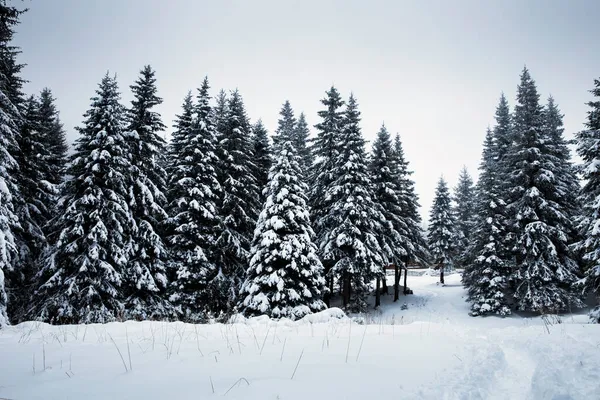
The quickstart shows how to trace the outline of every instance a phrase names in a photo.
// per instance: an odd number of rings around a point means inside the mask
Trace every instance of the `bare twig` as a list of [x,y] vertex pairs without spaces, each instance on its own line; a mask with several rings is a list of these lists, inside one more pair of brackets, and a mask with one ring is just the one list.
[[240,384],[243,380],[244,381],[246,382],[248,386],[250,385],[247,379],[243,378],[241,378],[233,384],[224,394],[224,396],[228,394],[230,390],[234,388],[235,386]]
[[117,350],[119,355],[121,359],[126,372],[128,372],[128,369],[123,356],[119,348],[110,333],[107,333],[112,342]]
[[292,375],[290,379],[293,380],[294,377],[301,360],[303,355],[304,349],[303,349],[300,355],[297,363]]
[[356,358],[356,361],[358,361],[362,348],[366,334],[368,326],[369,325],[365,325],[365,330],[364,330],[360,345]]
[[283,355],[284,353],[287,340],[287,336],[284,340],[284,341],[281,354],[280,359],[280,361],[282,361]]

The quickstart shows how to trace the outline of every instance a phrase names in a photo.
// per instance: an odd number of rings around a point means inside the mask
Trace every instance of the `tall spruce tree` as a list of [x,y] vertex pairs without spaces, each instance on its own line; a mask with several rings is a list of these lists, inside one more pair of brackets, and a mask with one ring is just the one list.
[[517,90],[517,103],[514,114],[514,144],[507,156],[509,163],[512,167],[510,178],[510,197],[511,201],[508,205],[508,213],[514,216],[511,220],[511,228],[514,233],[514,247],[516,266],[512,279],[515,286],[514,295],[517,309],[542,313],[563,311],[581,306],[581,301],[572,291],[571,286],[578,278],[579,267],[569,247],[573,240],[573,215],[570,215],[571,205],[564,204],[568,199],[564,192],[566,188],[564,181],[569,173],[557,157],[555,144],[544,127],[544,109],[539,103],[539,96],[535,83],[525,67],[521,75],[521,80]]
[[227,104],[227,115],[219,141],[219,152],[220,162],[219,181],[221,185],[223,194],[219,206],[219,213],[223,216],[220,236],[217,241],[217,246],[219,253],[218,263],[223,267],[225,276],[229,281],[229,311],[237,304],[239,290],[243,281],[247,265],[250,246],[260,206],[260,192],[253,173],[255,169],[251,131],[241,95],[237,90],[231,94]]
[[[254,162],[256,169],[255,174],[257,185],[262,194],[267,185],[269,172],[272,163],[271,154],[271,146],[269,142],[268,132],[260,119],[253,125],[253,134],[252,138],[254,151]],[[264,199],[263,195],[260,199]]]
[[471,237],[475,224],[475,188],[471,177],[465,166],[460,173],[458,183],[454,191],[453,199],[455,203],[454,211],[456,222],[456,231],[457,235],[456,242],[456,251],[455,258],[457,264],[464,267],[470,262],[469,246],[471,242]]
[[241,301],[240,308],[246,315],[267,315],[274,318],[285,318],[298,319],[308,314],[323,310],[325,305],[321,298],[325,282],[322,276],[322,265],[317,255],[317,249],[312,240],[313,232],[311,228],[305,192],[307,188],[301,177],[299,160],[292,140],[279,141],[280,151],[269,175],[269,183],[267,189],[267,198],[258,220],[250,253],[250,263],[240,295]]
[[300,158],[300,165],[302,173],[305,177],[312,166],[314,161],[310,143],[310,132],[304,113],[301,113],[298,118],[294,135],[294,143],[297,153]]
[[16,59],[20,52],[19,48],[11,44],[15,27],[19,22],[19,17],[23,12],[14,7],[7,6],[6,1],[2,0],[0,4],[0,77],[0,186],[0,239],[0,328],[9,323],[9,317],[7,313],[7,305],[9,301],[7,294],[7,287],[9,292],[19,291],[17,287],[12,287],[12,276],[19,277],[21,272],[16,270],[16,263],[18,240],[17,236],[21,228],[16,212],[17,205],[22,203],[17,183],[18,165],[15,157],[20,151],[17,140],[22,122],[20,108],[23,100],[21,92],[23,81],[19,75],[23,65],[18,63]]
[[49,183],[57,187],[63,181],[68,159],[68,147],[65,130],[59,118],[59,114],[55,102],[56,101],[50,89],[44,87],[39,96],[39,108],[38,113],[40,134],[43,139],[44,143],[50,154],[48,162],[49,169],[45,179]]
[[274,152],[277,153],[279,152],[278,144],[288,141],[294,142],[294,138],[296,133],[297,122],[292,108],[290,103],[287,99],[282,106],[280,113],[280,117],[278,121],[278,126],[273,137],[274,147]]
[[[577,146],[577,152],[583,162],[580,168],[581,174],[585,182],[580,195],[582,206],[582,214],[579,220],[578,227],[581,233],[582,239],[574,246],[577,251],[583,254],[583,260],[585,264],[585,277],[581,282],[585,293],[593,293],[600,304],[600,229],[597,228],[600,224],[600,165],[598,161],[600,157],[600,79],[595,79],[594,84],[595,88],[590,91],[596,99],[586,104],[591,108],[588,112],[588,119],[585,125],[587,129],[576,134]],[[590,313],[591,320],[600,324],[600,305],[598,305]]]
[[505,261],[507,257],[504,245],[505,220],[503,202],[501,194],[502,183],[499,179],[500,173],[498,166],[496,143],[492,131],[488,128],[483,148],[479,179],[477,185],[476,210],[477,222],[473,229],[469,249],[472,259],[465,266],[463,277],[463,283],[468,293],[467,301],[471,302],[471,316],[493,314],[505,316],[511,313],[509,305],[509,278],[512,271],[509,263]]
[[138,78],[130,88],[133,94],[132,106],[127,111],[127,125],[126,134],[132,166],[128,176],[128,200],[134,223],[131,252],[125,271],[123,290],[126,298],[125,309],[125,318],[142,319],[164,319],[171,314],[171,308],[166,298],[167,282],[166,265],[168,261],[167,249],[163,240],[162,226],[167,217],[164,207],[166,203],[166,173],[160,161],[166,151],[166,144],[161,135],[165,128],[160,115],[153,109],[162,103],[162,99],[157,95],[155,72],[147,65],[142,69]]
[[337,89],[332,86],[330,90],[326,92],[326,97],[320,101],[326,108],[318,112],[321,122],[315,126],[317,130],[317,135],[313,144],[315,161],[310,172],[310,180],[312,184],[310,188],[309,201],[311,212],[311,219],[315,233],[315,241],[319,249],[319,254],[324,266],[324,271],[328,289],[323,297],[328,306],[333,289],[334,278],[331,270],[335,262],[333,258],[328,258],[323,248],[327,242],[327,236],[334,227],[327,224],[325,217],[331,209],[332,199],[326,197],[327,190],[332,186],[334,178],[332,171],[339,153],[344,119],[344,115],[341,109],[344,103]]
[[331,273],[339,278],[342,284],[342,303],[344,308],[354,311],[364,311],[366,307],[365,297],[368,292],[371,280],[383,277],[383,252],[378,241],[377,234],[381,232],[381,223],[384,219],[379,206],[375,203],[369,175],[365,144],[360,127],[360,113],[355,98],[351,95],[343,118],[343,132],[338,138],[337,152],[331,172],[332,181],[324,196],[331,201],[322,224],[329,229],[325,232],[321,246],[324,260],[333,260]]
[[453,268],[454,264],[454,257],[456,246],[456,242],[455,219],[452,211],[451,198],[447,183],[442,176],[439,180],[436,188],[434,201],[430,213],[428,236],[429,246],[432,256],[432,260],[440,270],[440,282],[444,284],[444,270]]
[[54,232],[51,236],[52,249],[39,276],[40,282],[34,301],[36,307],[35,318],[52,323],[88,323],[113,321],[122,318],[124,309],[122,285],[131,247],[131,230],[133,220],[128,203],[128,186],[131,163],[128,144],[124,135],[124,107],[119,103],[120,98],[116,79],[107,74],[102,80],[92,102],[91,107],[84,115],[84,126],[78,129],[81,136],[76,142],[75,153],[66,173],[73,177],[65,182],[59,204],[60,213],[54,224]]
[[[191,91],[189,91],[184,98],[181,108],[182,110],[181,114],[177,115],[173,126],[174,130],[171,136],[168,148],[169,158],[173,160],[179,158],[182,151],[187,141],[189,133],[192,128],[194,121],[194,105]],[[169,176],[172,176],[172,172],[176,165],[172,162],[167,170]]]
[[425,265],[430,258],[428,246],[422,226],[422,219],[419,210],[420,207],[418,195],[415,190],[415,184],[411,176],[413,172],[409,168],[409,163],[406,159],[401,140],[400,135],[396,134],[394,141],[394,150],[393,154],[398,168],[398,174],[396,179],[399,188],[401,203],[402,216],[408,228],[409,236],[413,251],[408,256],[409,260],[417,262]]
[[170,299],[177,308],[180,318],[189,322],[197,322],[205,320],[210,313],[217,314],[226,306],[226,293],[222,294],[219,273],[214,257],[219,219],[216,203],[220,193],[220,187],[217,176],[216,134],[210,101],[208,80],[205,78],[197,96],[196,113],[192,120],[191,96],[187,96],[183,104],[183,111],[175,124],[180,152],[174,156],[168,195],[170,200],[169,209],[169,234],[168,241],[171,247],[172,265],[175,272]]

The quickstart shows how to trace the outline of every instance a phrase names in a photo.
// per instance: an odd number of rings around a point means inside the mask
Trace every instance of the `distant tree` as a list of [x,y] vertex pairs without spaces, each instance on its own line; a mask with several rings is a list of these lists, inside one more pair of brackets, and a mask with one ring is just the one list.
[[507,315],[511,313],[509,305],[509,280],[512,270],[510,264],[506,262],[506,250],[503,244],[504,239],[505,215],[501,214],[504,210],[501,194],[502,182],[498,179],[501,176],[497,167],[498,161],[496,157],[497,150],[493,132],[488,128],[484,144],[478,184],[476,201],[477,221],[473,229],[471,237],[470,251],[472,260],[467,263],[463,274],[463,283],[468,293],[468,301],[472,303],[470,315],[474,316],[492,314]]
[[377,234],[382,231],[380,224],[384,217],[375,201],[369,176],[365,144],[360,127],[360,113],[355,99],[351,94],[343,119],[343,130],[339,140],[331,174],[332,180],[331,185],[326,189],[325,197],[331,200],[322,225],[328,228],[323,237],[321,247],[324,259],[332,261],[331,273],[340,279],[342,287],[342,303],[344,308],[353,311],[364,311],[366,307],[365,297],[369,289],[369,285],[372,280],[383,276],[383,252],[378,241]]
[[221,273],[215,262],[215,249],[219,223],[219,217],[216,204],[220,194],[220,187],[217,176],[216,165],[218,161],[215,149],[216,143],[216,131],[210,101],[208,80],[205,78],[198,94],[194,116],[191,111],[191,95],[184,99],[182,114],[177,119],[175,125],[180,151],[174,156],[168,194],[169,202],[168,239],[171,250],[171,268],[175,273],[172,283],[170,299],[177,310],[180,318],[189,322],[205,321],[209,313],[217,314],[226,308],[227,296],[226,289],[222,289],[219,277]]
[[39,98],[39,108],[38,113],[40,134],[49,153],[49,159],[48,161],[49,169],[44,179],[49,183],[56,187],[64,180],[64,176],[68,160],[68,147],[65,130],[60,120],[59,115],[51,89],[46,88],[41,91]]
[[[179,158],[182,150],[187,143],[189,131],[191,130],[194,123],[194,112],[195,108],[191,92],[188,92],[184,98],[181,108],[182,110],[181,114],[176,116],[175,122],[173,127],[174,129],[168,149],[170,159],[174,159]],[[169,175],[172,173],[173,162],[167,170]]]
[[116,79],[107,74],[102,80],[90,108],[85,114],[84,126],[78,129],[81,136],[76,142],[75,153],[66,173],[73,177],[65,182],[59,206],[61,211],[53,226],[55,232],[51,235],[52,249],[39,276],[40,284],[35,296],[36,318],[51,323],[101,323],[121,319],[124,311],[122,286],[126,267],[130,253],[133,218],[128,205],[128,176],[131,166],[129,147],[124,136],[124,108],[121,104]]
[[[582,253],[585,264],[585,276],[581,283],[585,293],[593,293],[600,304],[600,230],[596,227],[600,226],[600,165],[597,161],[600,157],[600,79],[595,79],[594,84],[595,88],[590,91],[596,99],[587,103],[590,108],[586,125],[587,129],[576,134],[577,146],[577,152],[583,162],[580,170],[585,183],[581,191],[581,201],[583,205],[583,210],[578,226],[583,239],[574,245],[575,250]],[[597,305],[590,314],[590,318],[596,323],[600,323],[600,305]]]
[[131,252],[125,271],[123,289],[125,298],[125,318],[142,319],[164,319],[172,314],[170,305],[166,298],[167,282],[166,269],[168,258],[167,248],[163,239],[162,227],[167,217],[164,207],[166,206],[166,173],[160,161],[166,150],[166,143],[160,134],[167,127],[163,124],[160,114],[153,109],[163,102],[157,94],[155,71],[147,64],[140,72],[138,79],[130,87],[134,96],[130,108],[126,113],[127,124],[126,135],[132,165],[128,175],[128,200],[134,223]]
[[[263,125],[262,120],[258,120],[253,129],[253,136],[252,136],[254,155],[255,174],[257,185],[261,193],[267,187],[269,171],[272,163],[271,154],[271,146],[269,142],[268,131]],[[264,200],[264,195],[260,197]]]
[[266,201],[259,217],[250,254],[250,265],[240,295],[241,302],[240,307],[246,315],[267,315],[273,318],[285,318],[298,319],[308,314],[322,310],[326,307],[321,298],[325,282],[322,276],[322,265],[317,255],[317,250],[312,240],[313,234],[310,223],[305,192],[307,188],[306,184],[302,181],[299,160],[293,143],[289,140],[279,142],[280,153],[270,172]]
[[314,162],[313,155],[309,144],[310,138],[309,139],[310,133],[308,125],[306,121],[304,113],[301,113],[298,119],[294,136],[294,143],[297,153],[300,158],[300,165],[302,173],[305,177],[310,170]]
[[440,269],[440,283],[444,284],[444,269],[453,269],[454,263],[453,253],[455,253],[456,243],[455,220],[452,210],[451,203],[451,198],[447,184],[442,176],[438,182],[432,207],[430,213],[428,238],[430,250],[432,254],[433,261]]
[[295,142],[294,138],[296,133],[297,126],[297,122],[292,108],[290,103],[287,99],[283,105],[280,111],[280,117],[278,121],[278,126],[273,137],[274,147],[275,154],[279,151],[278,147],[280,143],[287,141]]
[[457,187],[454,190],[454,199],[455,205],[454,210],[456,222],[456,231],[457,235],[456,242],[456,251],[455,258],[458,265],[464,266],[470,262],[470,255],[468,250],[475,224],[475,188],[472,179],[465,166],[460,173]]
[[566,184],[565,179],[571,171],[565,170],[565,166],[557,157],[557,149],[544,125],[544,115],[535,83],[525,67],[521,75],[521,81],[517,90],[517,103],[514,114],[514,134],[515,142],[507,156],[512,169],[510,177],[510,201],[507,215],[512,215],[511,226],[515,238],[514,247],[516,266],[512,279],[515,285],[514,295],[517,309],[542,313],[562,311],[582,306],[579,297],[573,293],[572,285],[578,278],[579,267],[569,246],[576,239],[572,237],[574,216],[570,212],[572,206],[564,204],[568,199],[564,191],[571,186]]
[[328,290],[324,296],[325,303],[329,306],[330,297],[333,291],[334,278],[331,271],[335,261],[324,253],[324,247],[327,242],[327,236],[334,227],[327,223],[325,217],[329,212],[332,206],[332,199],[325,196],[326,192],[333,184],[334,177],[332,171],[339,153],[342,131],[344,124],[344,115],[341,109],[344,103],[339,93],[335,87],[331,87],[326,96],[321,102],[326,109],[317,112],[322,121],[316,125],[317,135],[313,145],[314,149],[315,161],[310,172],[310,180],[311,184],[309,196],[309,201],[311,213],[311,218],[315,232],[315,241],[319,249],[319,254],[324,267]]

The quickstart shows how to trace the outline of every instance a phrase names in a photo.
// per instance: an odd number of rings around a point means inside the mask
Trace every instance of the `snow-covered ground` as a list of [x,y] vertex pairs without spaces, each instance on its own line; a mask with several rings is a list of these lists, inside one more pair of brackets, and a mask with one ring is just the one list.
[[[179,323],[133,322],[98,325],[53,327],[45,324],[27,323],[0,330],[0,398],[17,400],[52,399],[209,399],[222,397],[247,400],[390,399],[597,399],[600,395],[600,325],[589,325],[585,313],[544,319],[539,317],[469,318],[459,275],[449,275],[444,287],[436,285],[437,277],[409,277],[409,285],[416,294],[402,297],[397,304],[384,296],[381,311],[351,320],[337,317],[336,308],[297,322],[285,321],[273,322],[261,317],[230,324],[194,325]],[[408,308],[400,310],[405,302]]]

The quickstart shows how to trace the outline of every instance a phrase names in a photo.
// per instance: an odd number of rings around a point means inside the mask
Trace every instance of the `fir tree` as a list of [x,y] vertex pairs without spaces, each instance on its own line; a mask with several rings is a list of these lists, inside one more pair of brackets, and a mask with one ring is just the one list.
[[220,236],[217,241],[219,252],[218,264],[223,266],[225,276],[229,281],[229,309],[236,305],[239,289],[243,281],[248,259],[248,255],[259,210],[260,194],[253,172],[256,167],[253,162],[254,158],[250,127],[241,95],[237,90],[232,93],[227,105],[227,117],[219,139],[220,175],[219,179],[222,189],[222,196],[219,206],[219,212],[223,217]]
[[268,133],[261,120],[258,120],[253,129],[253,133],[254,163],[256,167],[255,175],[258,188],[262,191],[267,186],[269,171],[272,163],[271,156],[271,147],[269,143]]
[[128,201],[135,225],[132,234],[132,247],[124,278],[125,314],[127,318],[142,319],[164,319],[171,313],[165,294],[167,287],[166,264],[168,260],[166,247],[163,241],[163,233],[160,228],[167,216],[163,208],[166,204],[166,173],[159,160],[164,156],[166,144],[160,133],[167,127],[163,124],[160,114],[152,110],[163,102],[157,94],[155,73],[148,64],[140,71],[140,75],[134,84],[130,86],[134,97],[131,103],[131,107],[127,112],[127,136],[132,167],[129,173]]
[[128,204],[128,174],[131,168],[129,148],[124,135],[124,108],[121,104],[116,79],[106,75],[102,80],[90,108],[84,115],[84,126],[78,129],[81,136],[76,142],[75,153],[66,173],[72,177],[63,185],[63,195],[59,203],[60,213],[54,224],[54,232],[51,236],[53,247],[40,274],[40,285],[35,297],[36,318],[51,323],[86,323],[114,321],[121,318],[124,310],[123,302],[122,283],[131,247],[131,228],[133,221]]
[[[176,118],[172,135],[168,150],[170,159],[178,159],[187,141],[189,133],[192,128],[194,121],[194,106],[191,91],[185,95],[182,105],[182,111],[180,115],[176,115]],[[175,164],[171,163],[168,170],[170,176]]]
[[293,110],[289,101],[287,99],[283,105],[280,111],[280,117],[278,121],[278,126],[276,130],[273,138],[274,146],[274,152],[276,153],[280,152],[278,147],[280,143],[288,141],[295,142],[294,138],[295,138],[297,123]]
[[178,145],[182,149],[174,156],[168,196],[170,200],[169,211],[170,216],[168,224],[170,235],[168,239],[171,246],[172,264],[176,274],[172,284],[172,293],[170,298],[183,320],[191,322],[203,321],[207,317],[207,313],[217,313],[225,307],[226,295],[220,293],[219,273],[214,256],[219,219],[216,204],[220,191],[216,170],[217,158],[215,150],[216,140],[215,128],[210,101],[208,80],[205,78],[197,98],[196,114],[192,122],[191,96],[187,96],[183,104],[183,111],[176,122]]
[[444,284],[444,269],[453,269],[454,261],[453,257],[456,247],[455,219],[452,211],[451,202],[451,198],[447,184],[442,176],[438,182],[436,189],[434,201],[430,213],[428,237],[429,245],[433,260],[436,266],[440,268],[440,282]]
[[362,311],[366,309],[365,296],[368,292],[370,280],[383,277],[383,252],[378,241],[377,235],[381,230],[380,223],[384,218],[375,202],[368,173],[367,156],[365,150],[365,143],[360,128],[360,114],[356,100],[352,95],[348,102],[343,121],[343,134],[337,138],[339,142],[331,173],[332,181],[324,196],[331,201],[323,222],[328,229],[325,233],[321,246],[324,259],[332,261],[332,274],[340,278],[342,285],[342,303],[345,308],[354,311]]
[[20,151],[17,141],[22,118],[19,108],[22,102],[21,88],[24,81],[18,76],[23,65],[17,63],[16,58],[20,51],[17,47],[11,45],[15,27],[19,22],[19,16],[24,12],[12,7],[7,6],[5,0],[0,2],[0,55],[1,59],[0,66],[0,197],[0,328],[9,323],[7,311],[8,298],[6,288],[11,289],[11,277],[20,275],[20,271],[15,271],[15,265],[18,241],[15,236],[21,228],[16,213],[16,206],[21,201],[18,187],[16,183],[18,167],[15,157]]
[[243,299],[240,307],[246,315],[267,315],[273,318],[285,318],[298,319],[311,313],[323,310],[325,306],[321,298],[322,292],[325,282],[322,276],[322,266],[317,255],[317,249],[312,241],[313,233],[311,228],[305,192],[307,188],[301,177],[299,160],[291,140],[279,142],[280,151],[275,164],[270,171],[266,202],[259,217],[250,254],[250,265],[240,294]]
[[321,261],[323,261],[328,290],[323,298],[329,306],[329,298],[333,289],[333,277],[330,272],[334,263],[334,259],[328,259],[323,252],[323,247],[327,241],[326,237],[333,228],[326,223],[325,217],[331,208],[332,200],[326,197],[326,191],[332,186],[334,178],[332,171],[339,153],[343,124],[343,113],[340,109],[344,104],[336,87],[332,87],[321,101],[325,108],[318,113],[322,120],[317,126],[317,134],[314,144],[315,163],[310,171],[310,180],[312,184],[310,188],[309,201],[311,212],[311,218],[315,232],[315,241],[319,249]]
[[468,249],[471,242],[471,235],[473,231],[475,223],[475,191],[472,179],[467,170],[464,166],[460,173],[457,186],[454,190],[454,200],[455,204],[454,211],[456,221],[456,225],[455,229],[457,234],[456,243],[456,251],[455,258],[457,264],[463,267],[471,261]]
[[413,172],[409,170],[409,163],[406,159],[400,137],[397,133],[394,140],[394,150],[393,154],[398,168],[398,174],[397,179],[401,202],[402,217],[407,225],[410,241],[412,245],[412,253],[408,254],[408,259],[423,264],[427,263],[430,256],[428,247],[422,227],[422,220],[419,211],[420,204],[418,196],[415,191],[414,182],[410,177]]
[[55,104],[55,99],[50,89],[46,88],[41,91],[39,98],[39,108],[38,112],[39,120],[39,128],[40,134],[49,153],[49,159],[47,163],[49,169],[44,179],[49,183],[56,187],[64,180],[64,175],[68,160],[68,146],[65,133],[64,128],[59,118],[59,114]]
[[[583,285],[584,292],[593,293],[600,303],[600,229],[597,228],[600,224],[600,165],[598,161],[600,157],[600,79],[596,79],[594,83],[595,87],[590,91],[597,100],[586,103],[592,109],[588,111],[588,120],[586,124],[587,129],[576,134],[577,146],[577,152],[583,162],[580,170],[585,183],[581,191],[582,209],[582,215],[579,219],[579,229],[583,240],[575,244],[574,249],[582,253],[586,268],[584,279],[579,283]],[[590,318],[596,323],[600,323],[600,306],[596,306],[590,314]]]
[[473,259],[465,267],[463,275],[463,284],[468,292],[467,301],[471,302],[471,316],[491,314],[507,315],[511,313],[508,294],[508,282],[511,272],[510,264],[505,261],[506,257],[504,243],[505,216],[501,214],[504,210],[501,194],[502,183],[499,179],[498,161],[496,157],[497,150],[493,132],[489,128],[485,139],[480,168],[480,173],[477,189],[476,207],[477,223],[474,228],[471,239],[470,252]]
[[314,161],[312,152],[309,144],[310,138],[309,140],[310,133],[308,125],[306,121],[304,113],[301,113],[298,118],[294,135],[294,143],[297,153],[300,158],[300,163],[301,171],[305,177],[310,170]]
[[581,306],[581,300],[572,293],[571,286],[576,280],[579,267],[574,259],[569,247],[573,240],[572,216],[569,212],[572,206],[564,204],[568,198],[563,194],[566,187],[564,181],[568,173],[556,155],[556,148],[544,126],[544,115],[535,83],[525,67],[517,92],[517,103],[514,114],[514,134],[515,142],[507,157],[512,169],[510,177],[510,194],[511,202],[508,206],[508,215],[514,215],[510,225],[514,233],[514,244],[516,267],[512,278],[515,285],[515,296],[517,309],[544,313],[562,311]]

